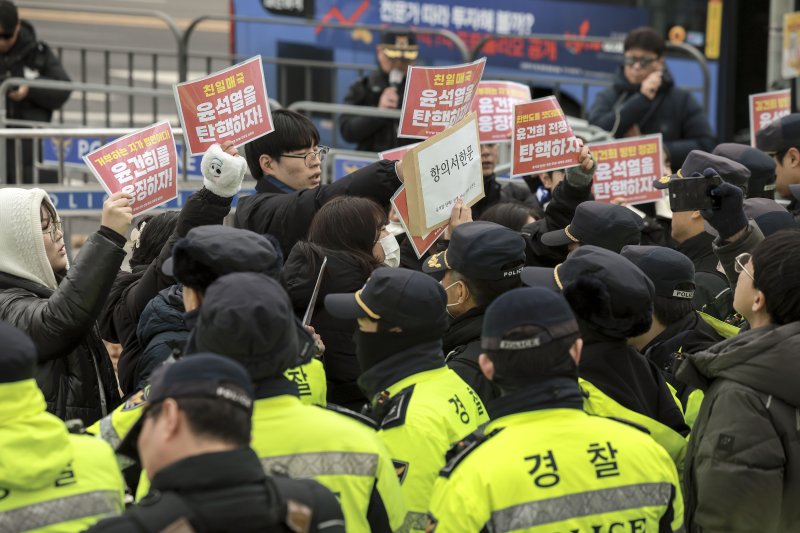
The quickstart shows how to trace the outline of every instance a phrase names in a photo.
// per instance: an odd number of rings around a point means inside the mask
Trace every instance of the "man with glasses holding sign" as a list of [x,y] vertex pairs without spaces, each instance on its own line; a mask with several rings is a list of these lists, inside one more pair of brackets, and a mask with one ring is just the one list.
[[690,93],[676,87],[664,59],[665,44],[663,38],[652,28],[642,27],[629,32],[624,42],[624,63],[614,80],[613,85],[598,94],[589,114],[589,122],[608,131],[615,137],[619,138],[661,133],[673,168],[679,168],[690,151],[696,149],[711,151],[715,143],[714,137],[703,109]]

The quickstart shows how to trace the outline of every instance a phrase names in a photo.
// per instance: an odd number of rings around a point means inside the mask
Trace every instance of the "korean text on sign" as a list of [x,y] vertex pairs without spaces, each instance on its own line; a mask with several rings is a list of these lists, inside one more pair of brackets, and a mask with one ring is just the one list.
[[577,165],[581,149],[581,142],[573,133],[562,110],[555,97],[550,96],[514,106],[514,126],[512,148],[512,176],[518,176],[561,169]]
[[446,67],[409,67],[403,102],[398,137],[417,138],[428,138],[440,132],[464,118],[471,110],[473,100],[484,69],[485,57],[472,63]]
[[755,137],[757,132],[767,126],[772,122],[791,113],[791,91],[788,89],[784,90],[749,95],[749,107],[751,131],[751,146],[755,146]]
[[113,141],[84,156],[83,159],[100,183],[109,194],[122,191],[134,196],[132,207],[134,215],[159,206],[177,197],[177,156],[175,142],[169,122],[161,122]]
[[661,199],[663,195],[662,191],[653,187],[653,181],[662,176],[663,149],[661,134],[606,142],[593,143],[589,146],[597,164],[593,182],[593,192],[596,201],[611,202],[618,198],[629,204],[648,202]]
[[201,79],[175,85],[175,95],[181,121],[191,155],[203,154],[212,144],[232,140],[237,146],[253,140],[274,131],[260,56],[256,56],[244,62]]
[[513,109],[515,105],[529,101],[532,95],[528,86],[513,82],[495,81],[482,81],[478,86],[472,109],[478,113],[478,123],[481,143],[509,142],[511,139],[514,122]]

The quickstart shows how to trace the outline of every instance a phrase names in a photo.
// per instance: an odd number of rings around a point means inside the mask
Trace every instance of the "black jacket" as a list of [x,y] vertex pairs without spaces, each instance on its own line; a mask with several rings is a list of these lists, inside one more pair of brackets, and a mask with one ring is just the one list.
[[[418,142],[417,139],[397,139],[398,121],[391,119],[353,115],[342,115],[340,119],[340,131],[345,140],[351,143],[356,143],[358,150],[374,152],[380,152],[399,146]],[[382,93],[389,85],[388,75],[378,68],[369,75],[358,78],[350,87],[344,100],[344,104],[377,107]],[[398,109],[402,108],[405,86],[405,79],[397,88],[399,98]]]
[[106,340],[119,343],[124,347],[118,365],[120,387],[125,394],[138,390],[137,385],[142,347],[137,336],[137,325],[145,307],[159,292],[175,283],[174,279],[162,272],[163,263],[171,256],[174,243],[177,239],[185,236],[192,228],[205,225],[221,225],[229,212],[232,199],[218,196],[203,188],[190,196],[180,213],[174,233],[163,246],[159,255],[151,264],[143,268],[138,268],[131,272],[122,271],[118,274],[105,305],[100,320],[101,333]]
[[[372,271],[367,271],[349,254],[330,251],[301,242],[294,247],[288,257],[282,272],[282,281],[291,299],[296,315],[302,318],[310,301],[324,255],[329,258],[310,324],[321,337],[326,347],[323,358],[327,381],[327,401],[358,411],[367,400],[357,385],[361,370],[355,355],[355,346],[353,335],[357,328],[357,321],[332,317],[324,307],[325,296],[334,293],[352,293],[362,288]],[[313,261],[306,260],[309,255]]]
[[589,113],[589,122],[611,133],[617,138],[625,137],[628,131],[637,124],[642,135],[661,133],[665,144],[669,151],[672,168],[680,168],[689,152],[696,149],[710,152],[715,145],[715,140],[705,113],[700,105],[690,93],[675,86],[669,70],[664,70],[661,86],[654,99],[650,100],[640,93],[640,85],[634,85],[628,82],[624,75],[623,67],[621,66],[614,79],[613,85],[598,94]]
[[525,204],[535,209],[543,214],[543,210],[538,200],[525,183],[516,183],[509,181],[501,184],[496,179],[495,173],[488,177],[484,177],[484,185],[485,197],[472,206],[472,216],[473,220],[478,220],[487,209],[499,203],[517,201]]
[[395,173],[395,161],[378,161],[359,170],[333,183],[291,193],[280,192],[265,179],[259,179],[256,188],[257,194],[241,198],[238,203],[234,223],[236,227],[248,229],[261,234],[270,233],[279,240],[284,257],[288,257],[293,246],[305,237],[314,215],[326,202],[338,195],[349,195],[369,198],[388,209],[390,198],[402,184]]
[[0,272],[0,319],[8,322],[31,336],[38,352],[37,382],[45,397],[48,411],[64,420],[80,418],[87,427],[113,410],[120,402],[113,366],[99,335],[96,320],[125,255],[124,248],[125,238],[104,227],[89,237],[76,260],[54,291],[42,285]]
[[159,366],[171,355],[175,353],[181,354],[188,338],[190,329],[185,320],[185,312],[180,285],[174,285],[162,291],[147,305],[141,316],[137,329],[138,344],[144,348],[136,363],[133,375],[134,390],[142,390],[147,383],[152,372]]
[[[193,531],[200,533],[290,532],[297,530],[289,526],[302,516],[292,512],[297,503],[312,509],[308,531],[344,532],[344,520],[338,503],[332,493],[314,481],[267,477],[255,452],[248,447],[231,451],[204,454],[183,459],[159,471],[153,479],[150,493],[139,503],[121,516],[102,520],[86,531],[127,533],[158,532],[170,530],[187,531],[179,528],[181,519],[188,521]],[[330,527],[319,527],[326,522]]]
[[[695,277],[696,289],[693,304],[694,308],[699,310],[716,299],[719,294],[729,288],[729,284],[725,274],[718,270],[719,260],[714,253],[712,245],[715,237],[705,231],[686,240],[676,246],[676,250],[684,254],[694,263],[696,273]],[[717,316],[717,318],[725,318],[725,316]]]
[[478,362],[479,356],[482,352],[480,344],[485,308],[478,307],[470,310],[453,320],[443,339],[443,349],[447,366],[455,372],[478,394],[485,405],[500,396],[500,389],[483,375]]

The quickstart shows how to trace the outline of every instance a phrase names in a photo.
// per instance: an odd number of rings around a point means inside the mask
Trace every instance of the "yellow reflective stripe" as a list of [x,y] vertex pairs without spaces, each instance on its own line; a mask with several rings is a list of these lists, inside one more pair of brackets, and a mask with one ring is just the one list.
[[529,502],[493,512],[490,521],[490,530],[497,533],[529,528],[585,516],[657,506],[669,506],[673,497],[674,487],[669,483],[643,483],[612,488],[589,491]]
[[24,531],[38,529],[57,524],[100,515],[114,515],[122,513],[120,494],[114,491],[94,491],[50,500],[6,511],[0,512],[0,531]]
[[116,450],[116,449],[122,441],[113,425],[112,415],[108,415],[100,420],[100,436]]
[[373,453],[341,452],[313,452],[271,457],[261,458],[262,467],[267,474],[278,473],[283,473],[293,478],[302,478],[326,475],[347,475],[373,477],[377,475],[378,455]]

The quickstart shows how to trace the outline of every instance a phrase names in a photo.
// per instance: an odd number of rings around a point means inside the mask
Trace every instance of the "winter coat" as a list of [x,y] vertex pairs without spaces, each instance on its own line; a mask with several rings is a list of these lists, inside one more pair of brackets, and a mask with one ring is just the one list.
[[366,197],[387,208],[391,197],[401,185],[396,173],[394,161],[378,161],[359,170],[333,183],[290,193],[281,192],[265,178],[259,179],[256,188],[257,194],[240,198],[237,207],[234,224],[238,228],[243,228],[262,234],[269,233],[279,240],[284,257],[287,257],[295,244],[306,236],[313,217],[326,202],[339,195]]
[[769,325],[741,333],[703,351],[688,355],[676,374],[678,379],[704,390],[705,397],[694,425],[685,461],[684,493],[686,501],[686,531],[701,532],[787,532],[800,530],[800,419],[800,389],[797,385],[800,374],[800,321],[781,326]]
[[714,301],[718,294],[727,289],[729,285],[725,274],[718,269],[719,261],[713,250],[712,244],[714,240],[713,236],[705,231],[678,244],[675,249],[691,259],[695,267],[695,274],[696,289],[693,304],[694,308],[699,310]]
[[448,330],[443,337],[443,349],[447,366],[459,375],[478,395],[485,405],[500,396],[500,389],[483,375],[478,362],[479,357],[482,352],[480,341],[486,308],[477,307],[470,310],[453,320]]
[[32,337],[38,353],[37,382],[45,397],[48,411],[63,419],[80,418],[86,426],[110,412],[120,402],[113,366],[99,335],[96,322],[117,272],[124,258],[124,237],[105,227],[90,236],[75,262],[58,283],[46,255],[39,214],[41,202],[50,200],[42,189],[8,189],[0,192],[0,317]]
[[704,110],[690,93],[676,86],[669,70],[664,69],[662,83],[654,99],[650,100],[640,93],[640,85],[632,85],[624,76],[624,67],[620,67],[611,86],[598,94],[589,113],[589,122],[611,133],[617,138],[625,137],[631,127],[638,126],[641,135],[661,133],[665,144],[669,151],[672,168],[680,168],[689,152],[696,149],[710,152],[715,147],[715,139]]
[[180,285],[174,285],[163,290],[147,305],[142,313],[137,329],[138,342],[143,351],[137,361],[133,376],[134,390],[142,390],[147,383],[152,372],[166,360],[170,355],[182,353],[191,329],[185,321],[185,312]]

